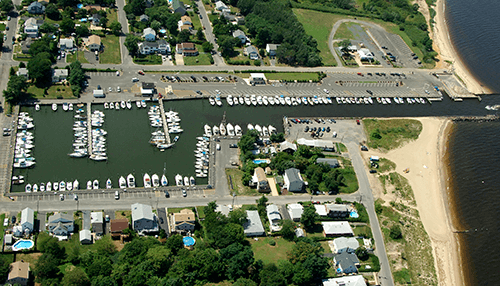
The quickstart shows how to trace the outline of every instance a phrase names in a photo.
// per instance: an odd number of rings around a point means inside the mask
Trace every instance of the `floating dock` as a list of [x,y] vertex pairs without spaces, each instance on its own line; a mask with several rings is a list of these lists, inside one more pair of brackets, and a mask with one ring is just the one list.
[[91,103],[87,103],[87,130],[88,148],[88,153],[89,157],[93,154],[92,143],[92,134],[91,115]]
[[168,128],[166,117],[163,105],[163,99],[161,98],[158,99],[159,104],[162,121],[165,134],[166,144],[171,144],[170,134]]

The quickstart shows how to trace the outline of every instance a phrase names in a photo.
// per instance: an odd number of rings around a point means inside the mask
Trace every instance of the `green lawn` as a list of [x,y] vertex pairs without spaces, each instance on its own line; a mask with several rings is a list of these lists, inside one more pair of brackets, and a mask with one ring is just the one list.
[[160,65],[162,64],[162,60],[161,56],[157,55],[148,55],[142,56],[142,55],[139,57],[137,56],[133,58],[133,62],[137,64],[144,65]]
[[[256,242],[254,239],[246,239],[251,245],[254,254],[255,260],[261,259],[265,263],[263,264],[275,263],[280,260],[287,260],[287,253],[291,251],[295,243],[286,240],[282,238],[273,237],[265,238],[260,237]],[[273,239],[276,243],[273,247],[268,243]]]
[[364,236],[367,238],[372,238],[373,236],[371,230],[371,228],[367,225],[356,225],[358,226],[353,226],[353,231],[356,236]]
[[[227,180],[230,192],[234,192],[237,195],[252,195],[256,196],[261,194],[255,189],[253,189],[247,186],[243,185],[242,180],[243,172],[238,169],[234,169],[230,168],[232,169],[227,169],[225,170],[227,178]],[[233,189],[231,189],[230,178],[231,177]]]
[[0,31],[4,31],[6,27],[6,24],[0,23]]
[[352,39],[354,38],[354,34],[348,29],[350,23],[342,23],[337,30],[334,36],[334,39]]
[[0,243],[3,243],[4,232],[5,228],[3,225],[4,220],[6,216],[6,214],[1,214],[0,217]]
[[116,9],[109,9],[108,12],[107,16],[108,20],[108,26],[115,21],[118,21],[118,18]]
[[70,86],[56,85],[51,85],[47,91],[47,94],[44,94],[44,89],[31,85],[30,87],[29,85],[27,92],[31,94],[36,98],[54,98],[52,99],[59,98],[75,98],[72,93],[71,88]]
[[[381,159],[377,162],[379,166],[378,167],[376,170],[379,170],[377,171],[383,173],[385,172],[395,170],[396,166],[397,165],[393,162],[385,158],[379,158]],[[373,167],[371,167],[371,169],[376,169]]]
[[75,62],[77,60],[81,63],[89,63],[87,59],[85,58],[84,53],[83,51],[78,51],[72,54],[67,54],[66,57],[66,61],[69,63]]
[[100,55],[99,60],[100,64],[120,64],[121,62],[121,54],[120,50],[119,39],[117,36],[113,35],[106,35],[105,37],[101,37],[101,41],[103,46],[104,46],[104,50]]
[[202,46],[200,45],[196,45],[197,50],[198,48],[199,54],[199,55],[195,57],[190,56],[186,57],[184,57],[184,65],[210,65],[212,64],[210,60],[211,59],[211,55],[208,53],[203,52]]
[[391,150],[399,147],[408,141],[417,139],[422,129],[422,124],[420,121],[412,119],[392,119],[386,120],[368,119],[364,119],[363,122],[366,133],[368,137],[368,146],[372,148],[379,148],[385,150]]
[[200,20],[198,14],[194,14],[194,15],[190,17],[192,21],[194,31],[195,30],[202,29],[201,21]]

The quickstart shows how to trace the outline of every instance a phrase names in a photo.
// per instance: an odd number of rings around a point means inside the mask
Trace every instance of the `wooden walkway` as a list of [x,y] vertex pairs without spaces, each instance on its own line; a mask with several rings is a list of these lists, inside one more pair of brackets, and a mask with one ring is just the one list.
[[88,147],[88,155],[90,156],[93,154],[92,143],[93,138],[92,135],[91,114],[91,103],[87,103],[87,129]]
[[168,128],[166,117],[163,105],[163,101],[161,97],[159,100],[159,104],[162,121],[165,134],[166,144],[171,144],[170,134]]

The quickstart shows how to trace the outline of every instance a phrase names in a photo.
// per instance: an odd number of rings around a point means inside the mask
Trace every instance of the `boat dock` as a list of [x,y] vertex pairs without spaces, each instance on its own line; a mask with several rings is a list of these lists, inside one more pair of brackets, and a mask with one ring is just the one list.
[[163,99],[161,98],[158,99],[159,104],[162,121],[165,134],[166,144],[171,144],[170,134],[169,131],[167,123],[164,109],[163,104]]
[[88,150],[88,154],[90,157],[93,153],[92,146],[92,132],[91,127],[92,129],[91,120],[91,103],[87,103],[87,128]]

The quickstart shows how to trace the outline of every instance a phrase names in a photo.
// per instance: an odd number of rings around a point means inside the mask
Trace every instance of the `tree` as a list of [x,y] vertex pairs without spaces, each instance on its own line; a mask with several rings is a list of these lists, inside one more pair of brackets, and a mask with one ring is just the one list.
[[56,21],[60,20],[61,16],[61,14],[58,9],[56,5],[52,3],[49,3],[46,8],[45,12],[47,17],[52,20]]
[[307,238],[299,238],[296,243],[288,254],[288,259],[292,264],[303,263],[307,259],[310,254],[319,255],[323,254],[323,249],[319,243]]
[[6,258],[5,260],[5,256],[0,256],[0,281],[6,281],[9,273],[10,271],[10,264]]
[[289,220],[283,220],[282,222],[282,226],[281,233],[282,237],[290,241],[294,239],[295,237],[295,225],[293,221]]
[[231,284],[234,286],[257,286],[257,283],[250,279],[244,278],[240,278],[236,280],[235,283]]
[[166,246],[174,255],[177,254],[178,251],[183,248],[183,239],[181,235],[176,234],[168,238],[166,242]]
[[270,137],[271,142],[279,143],[285,141],[285,138],[284,133],[279,133],[275,134],[272,134]]
[[212,43],[208,42],[203,42],[202,47],[203,51],[207,53],[212,51],[213,49],[214,48]]
[[318,219],[318,215],[315,210],[315,208],[311,206],[308,206],[304,208],[304,211],[301,217],[300,221],[304,226],[306,229],[310,229],[315,225],[315,221]]
[[10,76],[12,76],[16,74],[16,72],[14,68],[15,67],[11,67],[9,73]]
[[74,268],[68,271],[67,271],[62,280],[62,285],[65,286],[86,286],[86,285],[90,286],[90,281],[87,275],[82,269],[78,267],[74,267]]
[[75,28],[75,33],[80,37],[85,37],[89,35],[90,35],[89,28],[88,30],[87,26],[81,25]]
[[402,237],[401,227],[400,229],[399,225],[395,224],[390,229],[390,234],[389,234],[391,238],[397,240],[397,239],[401,239],[403,236]]
[[58,260],[50,254],[43,253],[45,254],[41,255],[35,263],[35,267],[33,271],[37,282],[41,282],[54,279],[59,279],[59,275]]
[[259,211],[259,215],[262,217],[266,216],[266,208],[268,200],[268,198],[264,195],[262,195],[257,201],[257,210]]
[[14,9],[14,6],[12,0],[3,0],[1,1],[0,2],[0,10],[7,13]]
[[364,247],[359,247],[359,248],[355,250],[355,253],[358,258],[363,261],[366,261],[369,257],[369,255],[367,249]]
[[188,42],[189,40],[191,35],[189,31],[187,30],[183,30],[179,33],[178,38],[178,42],[181,43]]
[[110,24],[110,28],[113,34],[117,36],[119,36],[121,33],[122,26],[121,25],[118,21],[114,21]]
[[285,286],[286,284],[285,278],[278,268],[274,263],[270,263],[270,264],[265,265],[260,273],[260,278],[261,282],[260,285],[263,286]]
[[124,44],[127,48],[129,52],[130,55],[136,55],[138,51],[138,44],[141,40],[140,38],[131,34],[127,34]]
[[238,243],[233,243],[220,251],[220,256],[222,261],[227,267],[226,274],[229,279],[233,280],[237,280],[239,278],[248,276],[248,269],[254,262],[253,252],[250,246],[244,246]]
[[202,30],[203,29],[198,29],[196,34],[196,38],[201,41],[205,40],[205,36]]
[[339,45],[341,48],[342,53],[344,53],[346,55],[350,55],[349,45],[350,47],[351,45],[351,41],[348,39],[341,41]]
[[102,27],[105,29],[107,28],[107,23],[108,25],[109,19],[105,16],[103,16],[99,21]]
[[47,23],[43,23],[39,28],[40,32],[47,33],[55,33],[57,30],[57,28],[52,24]]
[[75,25],[71,18],[64,18],[61,23],[60,26],[61,32],[64,34],[71,34],[75,29]]
[[32,57],[28,63],[27,68],[29,72],[30,78],[32,78],[37,86],[42,86],[46,85],[51,82],[51,67],[52,63],[50,59],[50,54],[43,52],[44,53],[37,54],[33,57]]

